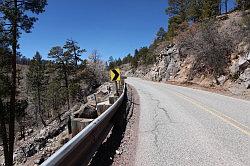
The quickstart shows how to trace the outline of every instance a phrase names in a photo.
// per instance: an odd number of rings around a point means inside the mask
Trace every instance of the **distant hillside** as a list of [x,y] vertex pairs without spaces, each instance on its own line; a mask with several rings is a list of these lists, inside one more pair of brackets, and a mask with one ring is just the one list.
[[[158,41],[151,45],[145,55],[137,61],[136,68],[132,61],[128,64],[123,66],[127,76],[135,76],[144,78],[149,80],[160,81],[171,81],[181,83],[193,83],[208,87],[222,86],[234,93],[249,93],[250,83],[250,9],[244,12],[240,11],[234,12],[218,16],[214,19],[208,19],[202,22],[194,24],[186,31],[180,33],[174,38],[172,42],[166,41]],[[146,57],[152,57],[153,64],[146,65],[144,62]]]

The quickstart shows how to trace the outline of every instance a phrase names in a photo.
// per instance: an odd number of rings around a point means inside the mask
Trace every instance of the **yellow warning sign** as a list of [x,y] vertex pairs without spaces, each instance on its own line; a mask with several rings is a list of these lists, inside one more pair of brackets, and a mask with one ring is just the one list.
[[119,68],[114,69],[110,70],[110,75],[111,81],[120,81],[121,79],[121,72]]

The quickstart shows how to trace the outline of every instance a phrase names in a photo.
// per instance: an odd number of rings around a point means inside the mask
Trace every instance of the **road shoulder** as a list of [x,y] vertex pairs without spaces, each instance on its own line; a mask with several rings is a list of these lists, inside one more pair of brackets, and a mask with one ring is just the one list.
[[127,124],[126,129],[124,133],[124,137],[123,138],[120,146],[116,152],[113,162],[112,166],[131,166],[135,165],[136,153],[137,146],[138,140],[139,120],[140,112],[139,97],[138,93],[134,87],[130,85],[128,87],[128,100],[129,110],[127,118]]

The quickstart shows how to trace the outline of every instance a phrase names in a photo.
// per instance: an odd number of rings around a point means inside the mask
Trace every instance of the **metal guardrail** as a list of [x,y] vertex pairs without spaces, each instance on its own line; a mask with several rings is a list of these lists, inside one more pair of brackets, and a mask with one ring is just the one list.
[[126,84],[124,84],[123,92],[116,102],[110,107],[102,114],[86,127],[62,147],[57,151],[43,163],[42,162],[42,166],[49,166],[82,165],[80,166],[88,165],[89,162],[98,148],[102,143],[107,136],[111,129],[113,125],[112,119],[114,115],[124,100],[124,97],[127,89],[126,88]]

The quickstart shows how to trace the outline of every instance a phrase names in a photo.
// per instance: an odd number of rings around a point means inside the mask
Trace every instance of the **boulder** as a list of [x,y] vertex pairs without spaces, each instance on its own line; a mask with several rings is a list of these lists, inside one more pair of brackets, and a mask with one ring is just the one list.
[[244,69],[248,67],[250,64],[249,60],[247,59],[249,58],[247,54],[246,56],[241,56],[239,59],[239,63],[238,61],[240,69]]
[[248,68],[240,75],[239,79],[240,77],[240,79],[247,89],[249,89],[250,87],[250,68]]
[[74,112],[80,109],[80,105],[78,104],[76,105],[69,110],[72,112]]
[[250,52],[246,55],[246,58],[249,62],[250,60]]
[[98,117],[96,109],[93,107],[88,105],[87,104],[79,114],[78,118],[81,118],[94,119]]
[[35,145],[33,144],[29,144],[28,146],[24,147],[22,147],[22,149],[26,155],[26,157],[30,157],[34,155],[36,152],[37,154],[37,150]]
[[34,161],[34,165],[35,164],[39,165],[42,164],[45,160],[44,156],[41,156],[40,158]]
[[37,137],[39,138],[35,138],[34,141],[36,144],[39,150],[40,149],[41,149],[45,147],[47,142],[47,139],[44,137]]
[[48,138],[53,138],[60,134],[61,132],[60,133],[60,128],[53,128],[49,131],[48,136]]
[[166,54],[169,55],[170,55],[176,52],[177,50],[177,48],[176,47],[172,47],[170,48],[169,48]]
[[216,17],[217,19],[222,20],[227,20],[229,18],[227,14],[222,14],[224,15],[220,15]]
[[240,70],[239,64],[235,62],[236,63],[233,63],[229,68],[229,72],[230,70],[231,75],[233,75],[237,74]]
[[[109,105],[109,101],[105,101],[107,102],[98,103],[97,106],[97,112],[98,116],[99,116],[108,109],[111,105],[110,103]],[[111,96],[109,99],[112,98]]]
[[250,89],[250,80],[249,80],[244,83],[246,88],[249,89]]
[[233,60],[237,59],[238,55],[236,53],[232,53],[230,59]]
[[66,144],[69,140],[69,138],[68,137],[64,137],[66,138],[62,138],[60,141],[61,146],[62,145]]
[[26,132],[29,136],[32,132],[33,134],[33,129],[28,129]]
[[217,79],[220,84],[221,85],[222,85],[226,82],[227,78],[227,77],[223,75],[221,76]]

